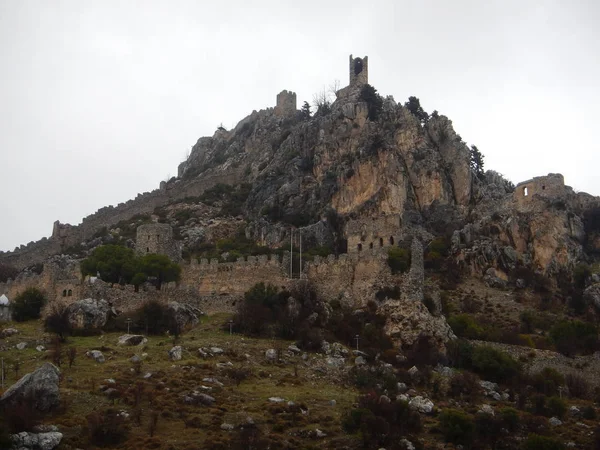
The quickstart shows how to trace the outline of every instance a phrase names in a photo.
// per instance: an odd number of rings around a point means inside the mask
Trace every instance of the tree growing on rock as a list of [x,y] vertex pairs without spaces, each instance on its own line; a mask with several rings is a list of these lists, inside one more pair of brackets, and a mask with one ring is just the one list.
[[472,171],[477,177],[478,179],[483,180],[484,176],[484,156],[478,149],[475,145],[472,145],[470,151],[470,167]]
[[429,116],[424,110],[420,104],[420,100],[417,97],[411,96],[404,106],[418,119],[422,122],[426,122],[429,118]]
[[383,108],[383,101],[382,97],[378,94],[376,89],[370,84],[363,85],[360,95],[360,99],[367,104],[368,110],[368,119],[372,121],[376,121],[378,119]]
[[311,107],[310,105],[306,100],[302,106],[301,111],[303,119],[309,119],[311,116]]

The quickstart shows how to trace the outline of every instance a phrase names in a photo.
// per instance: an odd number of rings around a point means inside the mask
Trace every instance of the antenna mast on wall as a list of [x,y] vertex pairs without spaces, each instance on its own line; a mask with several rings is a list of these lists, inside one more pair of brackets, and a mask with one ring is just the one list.
[[302,242],[301,231],[300,229],[298,230],[299,234],[299,278],[302,278]]

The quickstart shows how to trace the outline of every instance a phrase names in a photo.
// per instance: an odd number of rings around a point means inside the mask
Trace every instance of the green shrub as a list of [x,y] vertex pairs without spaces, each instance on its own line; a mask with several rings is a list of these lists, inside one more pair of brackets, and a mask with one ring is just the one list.
[[43,292],[36,288],[31,287],[17,295],[10,305],[11,312],[13,320],[20,322],[32,319],[36,319],[40,317],[40,311],[47,301]]
[[99,272],[101,280],[111,283],[128,284],[137,271],[137,261],[133,250],[129,248],[117,245],[102,245],[93,250],[92,254],[81,263],[81,271],[83,276],[87,275],[96,276]]
[[597,415],[596,411],[594,407],[588,405],[583,408],[581,412],[582,412],[582,417],[587,420],[596,420],[597,416]]
[[532,376],[532,384],[537,391],[546,395],[557,395],[559,391],[559,388],[565,384],[565,380],[564,376],[554,369],[547,367]]
[[479,346],[474,348],[472,358],[472,365],[474,370],[486,379],[498,382],[505,382],[517,375],[520,371],[520,366],[518,362],[508,354],[494,348],[486,346]]
[[551,328],[549,334],[558,351],[567,356],[573,356],[578,353],[589,353],[595,351],[598,347],[598,334],[597,327],[590,323],[575,320],[573,321],[563,321],[558,323]]
[[474,348],[472,344],[464,339],[459,339],[448,342],[447,349],[448,358],[451,365],[458,368],[468,369],[472,367],[472,363]]
[[558,440],[554,438],[532,434],[524,441],[522,446],[522,450],[563,450],[566,448],[564,444]]
[[439,421],[439,426],[445,440],[455,444],[466,445],[470,445],[473,439],[475,428],[473,420],[469,415],[461,411],[452,409],[446,409],[440,414]]
[[412,411],[407,402],[398,401],[380,402],[380,397],[374,390],[359,398],[358,407],[349,411],[342,420],[343,429],[349,433],[360,432],[363,442],[363,448],[378,448],[384,445],[390,445],[410,433],[418,433],[422,427],[419,413]]
[[555,416],[562,419],[564,417],[567,410],[567,406],[566,402],[562,399],[558,397],[551,397],[547,400],[546,407],[550,416]]
[[96,446],[105,447],[110,447],[115,448],[114,446],[126,440],[130,431],[130,427],[122,418],[118,411],[111,409],[100,412],[94,412],[87,416],[87,426],[90,442]]
[[519,411],[511,407],[507,407],[500,410],[500,417],[504,426],[505,426],[507,430],[513,432],[517,430],[520,420]]
[[4,283],[5,282],[9,279],[15,279],[19,272],[19,270],[14,267],[11,266],[3,263],[0,263],[0,283]]
[[411,257],[410,250],[402,248],[397,247],[393,247],[388,250],[388,256],[387,261],[388,265],[391,269],[393,274],[403,273],[407,272],[410,268],[411,261]]
[[476,323],[473,317],[467,314],[461,314],[459,315],[452,316],[448,319],[448,323],[456,335],[463,338],[470,339],[479,339],[483,333],[483,329]]
[[586,379],[576,374],[568,374],[565,378],[565,382],[569,392],[569,396],[583,399],[587,399],[591,391],[591,387]]
[[382,111],[383,107],[383,101],[382,97],[378,94],[376,89],[370,84],[365,84],[361,90],[360,96],[360,100],[367,103],[368,111],[368,119],[372,121],[376,121],[379,117]]

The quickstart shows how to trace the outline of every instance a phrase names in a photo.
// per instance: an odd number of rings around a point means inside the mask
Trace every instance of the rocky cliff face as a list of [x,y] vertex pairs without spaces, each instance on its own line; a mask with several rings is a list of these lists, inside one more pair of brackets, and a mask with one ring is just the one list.
[[[427,243],[436,236],[452,237],[452,255],[473,273],[482,276],[492,267],[498,279],[507,279],[514,268],[523,266],[548,274],[572,267],[579,261],[592,261],[600,246],[600,230],[585,226],[585,216],[599,207],[599,199],[585,194],[576,194],[562,183],[562,176],[550,176],[532,180],[518,190],[493,170],[475,177],[471,167],[470,150],[455,131],[449,118],[436,113],[424,116],[388,97],[383,100],[375,115],[371,98],[366,100],[358,86],[353,85],[340,91],[336,102],[311,116],[289,109],[277,112],[272,108],[253,112],[232,130],[218,129],[213,136],[199,139],[186,161],[180,164],[177,177],[160,187],[166,193],[177,191],[177,197],[164,196],[169,207],[159,206],[151,219],[167,221],[176,227],[175,239],[183,239],[188,256],[205,244],[233,236],[242,225],[246,238],[264,246],[275,248],[290,244],[290,227],[302,227],[305,248],[327,246],[339,252],[353,251],[378,241],[419,236]],[[230,189],[211,190],[216,183],[226,183]],[[372,221],[368,238],[365,233],[366,221]],[[166,215],[157,214],[157,210],[168,211]],[[526,187],[532,195],[522,195]]]
[[300,113],[285,117],[278,116],[271,109],[253,113],[242,121],[232,131],[218,130],[213,137],[200,139],[188,159],[179,166],[179,175],[184,178],[207,175],[244,167],[244,176],[238,181],[253,184],[244,206],[245,215],[254,223],[249,230],[257,229],[256,223],[262,220],[305,226],[318,222],[330,207],[343,217],[352,218],[394,215],[409,218],[409,223],[421,223],[424,216],[429,217],[450,207],[454,216],[465,218],[472,195],[472,177],[469,165],[469,150],[454,131],[450,120],[443,116],[436,116],[423,123],[406,108],[387,97],[377,120],[369,119],[369,105],[355,95],[335,101],[326,115],[318,113],[313,117],[303,117]]

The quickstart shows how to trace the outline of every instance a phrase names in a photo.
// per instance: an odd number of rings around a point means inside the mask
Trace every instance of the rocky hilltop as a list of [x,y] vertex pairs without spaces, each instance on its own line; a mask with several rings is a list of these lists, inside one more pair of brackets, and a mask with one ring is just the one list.
[[183,241],[185,256],[200,255],[203,248],[238,232],[241,225],[246,238],[264,247],[277,248],[289,244],[291,229],[301,229],[305,247],[325,247],[336,253],[350,253],[417,236],[427,244],[439,236],[451,242],[451,255],[473,274],[490,277],[501,284],[517,266],[549,275],[571,270],[579,261],[592,262],[600,247],[594,223],[600,199],[565,187],[562,176],[550,174],[514,186],[495,171],[482,172],[482,161],[453,129],[451,120],[435,111],[428,115],[414,97],[402,105],[391,97],[381,98],[368,83],[368,58],[350,58],[350,85],[338,91],[334,102],[322,98],[314,115],[307,109],[297,110],[295,93],[284,91],[278,95],[276,107],[253,112],[230,131],[220,127],[213,136],[200,138],[178,170],[178,176],[160,184],[160,189],[115,207],[104,208],[75,226],[55,223],[52,237],[0,255],[0,261],[21,269],[42,262],[51,255],[87,251],[106,240],[107,230],[117,234],[133,222],[162,221],[176,226],[175,237]]

